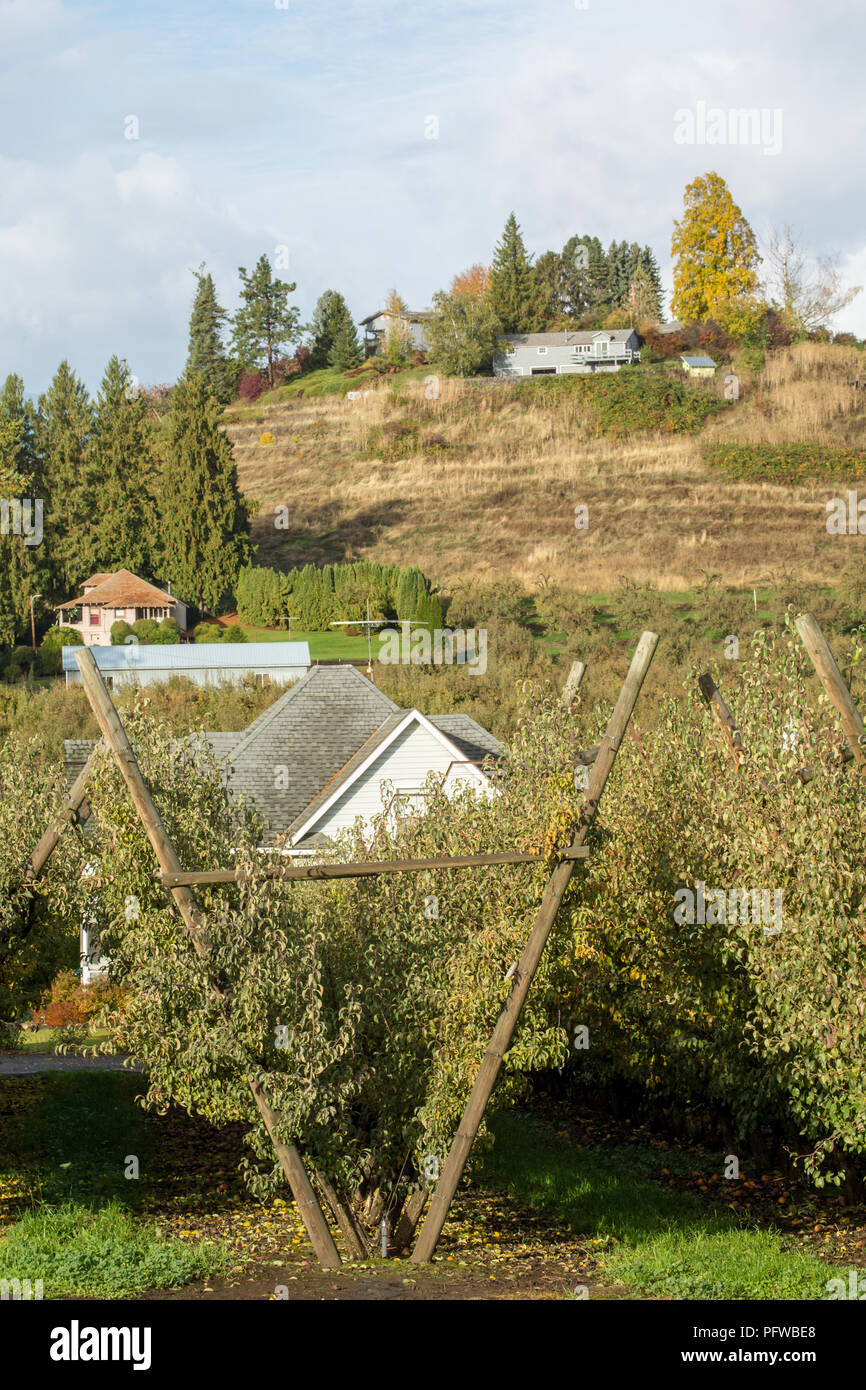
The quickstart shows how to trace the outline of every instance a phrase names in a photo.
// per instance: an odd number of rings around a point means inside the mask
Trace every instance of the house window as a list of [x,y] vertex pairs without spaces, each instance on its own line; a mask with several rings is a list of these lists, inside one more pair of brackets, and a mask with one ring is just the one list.
[[540,368],[531,368],[531,375],[541,375],[556,374],[556,368]]
[[89,609],[89,623],[91,627],[98,626],[100,625],[100,611],[96,609]]
[[260,672],[256,674],[257,682],[261,688],[265,688],[271,684],[271,678],[270,673]]
[[597,345],[598,355],[605,357],[608,355],[609,345],[606,340],[601,340]]
[[543,355],[547,353],[547,347],[539,347],[537,350],[539,355]]

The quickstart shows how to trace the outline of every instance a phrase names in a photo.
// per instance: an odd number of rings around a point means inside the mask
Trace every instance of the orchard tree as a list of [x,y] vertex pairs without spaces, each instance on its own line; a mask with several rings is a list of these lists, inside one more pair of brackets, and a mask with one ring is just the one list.
[[238,489],[236,469],[229,440],[218,424],[219,405],[210,397],[200,377],[192,374],[179,381],[172,398],[160,484],[160,522],[161,572],[173,582],[177,592],[195,600],[200,608],[216,609],[224,594],[235,586],[241,567],[250,560],[249,513]]
[[760,258],[754,233],[738,205],[734,201],[724,179],[714,171],[697,178],[685,188],[683,221],[674,223],[672,254],[675,260],[671,311],[681,320],[703,322],[712,318],[734,333],[742,331],[758,288],[757,268]]
[[275,365],[285,345],[295,340],[298,330],[299,310],[288,303],[288,297],[296,288],[296,284],[284,282],[274,276],[267,255],[262,255],[251,274],[243,267],[239,268],[242,302],[233,318],[232,347],[236,356],[245,366],[266,371],[269,388],[275,385]]
[[229,398],[231,374],[223,339],[227,315],[217,299],[213,278],[202,263],[193,273],[198,284],[191,314],[189,330],[189,348],[185,372],[199,374],[208,390],[217,400],[224,401]]

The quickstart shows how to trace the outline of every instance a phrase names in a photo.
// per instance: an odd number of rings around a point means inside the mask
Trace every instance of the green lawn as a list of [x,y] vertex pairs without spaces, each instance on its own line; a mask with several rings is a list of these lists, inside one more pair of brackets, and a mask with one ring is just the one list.
[[626,1286],[646,1296],[679,1299],[825,1299],[827,1281],[840,1273],[839,1268],[796,1249],[775,1231],[741,1224],[733,1214],[711,1209],[697,1198],[662,1185],[655,1177],[662,1166],[692,1163],[680,1150],[651,1150],[639,1146],[579,1147],[558,1137],[551,1127],[527,1116],[505,1112],[494,1121],[495,1144],[474,1160],[473,1177],[483,1184],[506,1190],[517,1201],[546,1212],[570,1227],[575,1236],[600,1252],[600,1269],[608,1283]]
[[[0,1228],[0,1279],[42,1280],[44,1297],[130,1298],[150,1287],[175,1287],[225,1271],[229,1257],[219,1241],[194,1245],[176,1238],[166,1239],[155,1222],[142,1216],[154,1193],[152,1148],[143,1110],[133,1102],[142,1080],[121,1072],[56,1073],[36,1079],[0,1078],[0,1103],[4,1136],[0,1173],[0,1220],[14,1214],[14,1222]],[[131,1158],[137,1161],[138,1177],[128,1176]]]
[[[334,660],[357,661],[367,660],[368,645],[366,636],[347,636],[339,629],[322,632],[306,632],[293,629],[289,633],[284,629],[276,630],[242,625],[242,629],[250,642],[305,641],[309,643],[311,660]],[[372,646],[373,660],[377,659],[379,637],[374,631]]]
[[10,1046],[16,1051],[53,1053],[59,1043],[73,1041],[80,1046],[94,1046],[104,1041],[108,1036],[107,1031],[100,1029],[84,1031],[78,1029],[66,1031],[62,1029],[43,1027],[34,1031],[22,1028]]

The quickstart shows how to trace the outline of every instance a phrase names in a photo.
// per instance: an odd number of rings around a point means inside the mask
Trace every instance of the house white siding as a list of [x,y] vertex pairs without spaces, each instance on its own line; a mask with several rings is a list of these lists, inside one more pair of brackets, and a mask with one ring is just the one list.
[[[494,793],[492,785],[480,776],[475,768],[465,763],[451,766],[454,759],[438,738],[414,722],[399,734],[390,744],[312,827],[315,832],[332,836],[349,827],[360,817],[368,821],[383,811],[397,792],[411,804],[412,794],[422,789],[431,770],[443,776],[450,769],[445,785],[446,791],[468,781],[488,796]],[[428,803],[429,797],[419,798],[415,802],[421,810]]]
[[640,360],[638,335],[633,331],[553,333],[548,334],[506,335],[504,339],[509,349],[494,355],[494,375],[513,377],[541,374],[586,374],[598,371],[617,371],[622,366]]

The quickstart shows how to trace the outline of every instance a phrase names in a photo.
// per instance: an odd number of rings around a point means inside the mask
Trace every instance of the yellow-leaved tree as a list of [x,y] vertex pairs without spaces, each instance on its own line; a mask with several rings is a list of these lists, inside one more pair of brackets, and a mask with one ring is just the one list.
[[694,179],[685,189],[683,221],[675,221],[672,242],[672,255],[675,261],[671,311],[681,320],[702,322],[712,318],[735,335],[745,330],[755,316],[760,257],[755,236],[747,220],[733,198],[724,179],[714,171]]

